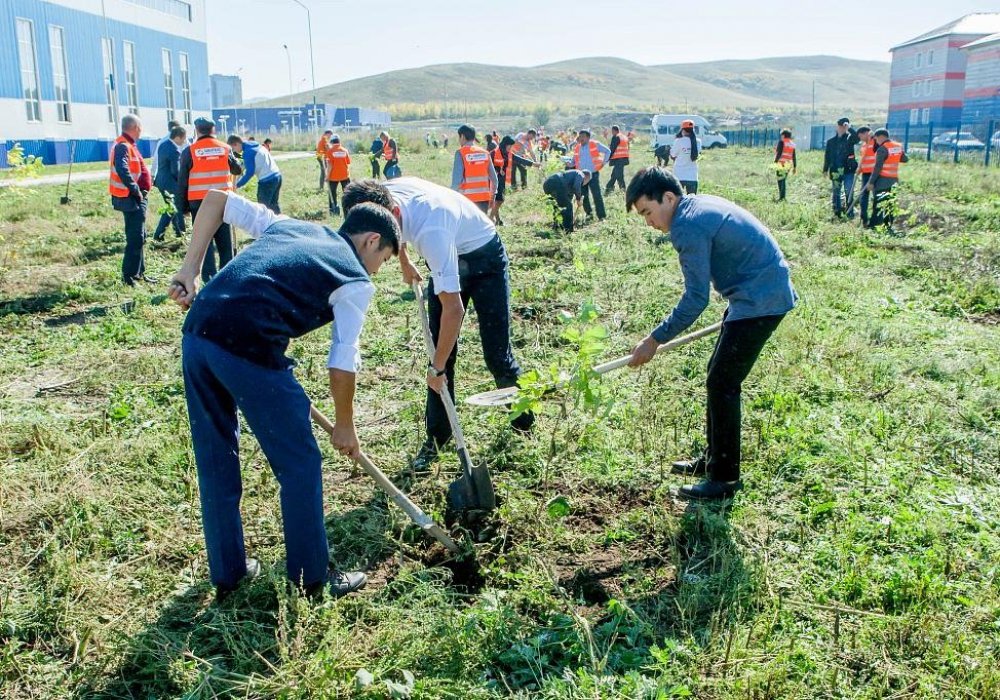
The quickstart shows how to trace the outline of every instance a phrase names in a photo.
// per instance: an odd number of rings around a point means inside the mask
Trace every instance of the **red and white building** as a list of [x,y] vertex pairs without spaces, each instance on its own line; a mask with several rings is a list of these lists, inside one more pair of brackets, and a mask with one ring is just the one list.
[[964,96],[963,121],[969,123],[987,120],[1000,120],[1000,32],[974,41],[964,46],[963,50],[967,56],[967,63]]
[[[993,98],[1000,85],[1000,47],[996,35],[1000,35],[1000,13],[975,13],[966,16],[895,46],[891,50],[893,56],[890,74],[891,83],[888,122],[889,126],[928,124],[956,125],[966,118],[967,100],[971,95],[979,113],[977,121],[999,117],[995,103],[989,106],[992,112],[985,110],[983,104]],[[969,86],[968,73],[973,72],[974,87]]]

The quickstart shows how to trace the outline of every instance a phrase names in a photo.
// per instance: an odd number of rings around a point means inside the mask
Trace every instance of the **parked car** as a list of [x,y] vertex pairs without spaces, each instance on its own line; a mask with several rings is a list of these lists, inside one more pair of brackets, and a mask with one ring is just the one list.
[[713,129],[708,121],[699,115],[671,114],[657,114],[652,119],[651,127],[652,137],[651,142],[654,149],[659,146],[672,144],[683,120],[690,120],[694,122],[696,136],[702,141],[702,148],[708,149],[717,148],[727,148],[727,141],[724,135]]
[[932,141],[933,148],[937,150],[953,150],[957,147],[959,151],[979,151],[985,149],[985,144],[981,141],[973,136],[971,132],[944,132],[935,137]]

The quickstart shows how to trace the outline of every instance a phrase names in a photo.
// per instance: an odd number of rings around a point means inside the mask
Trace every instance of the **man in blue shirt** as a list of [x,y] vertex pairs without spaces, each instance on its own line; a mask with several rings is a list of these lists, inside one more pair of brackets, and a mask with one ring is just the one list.
[[239,135],[232,135],[226,140],[234,153],[243,155],[244,171],[242,177],[235,183],[236,189],[243,188],[255,174],[258,178],[257,197],[258,203],[262,204],[276,214],[281,214],[279,199],[282,182],[282,175],[269,150],[262,147],[254,141],[244,141]]
[[591,176],[589,171],[571,169],[552,174],[543,182],[543,192],[553,199],[555,208],[561,216],[561,228],[567,232],[574,232],[574,198],[578,205],[582,200],[584,188],[589,184]]
[[590,130],[583,129],[578,132],[577,143],[574,152],[573,168],[579,170],[588,170],[592,174],[587,186],[584,190],[583,205],[585,213],[590,216],[592,211],[589,198],[593,197],[597,218],[602,221],[607,217],[600,182],[600,170],[612,155],[607,146],[591,138]]
[[667,318],[633,349],[630,367],[639,367],[652,359],[658,347],[680,334],[700,316],[707,306],[712,285],[729,303],[723,319],[723,327],[708,365],[707,384],[707,449],[697,460],[673,463],[675,472],[709,477],[696,484],[683,486],[678,494],[681,498],[712,500],[729,498],[743,486],[740,480],[740,456],[741,388],[767,340],[797,300],[790,278],[789,266],[769,230],[749,212],[723,198],[707,195],[684,196],[677,178],[661,166],[639,170],[626,190],[626,211],[634,207],[650,226],[667,234],[678,254],[686,290]]
[[[212,190],[202,201],[188,252],[169,289],[169,297],[189,310],[183,326],[182,366],[196,465],[210,575],[220,597],[227,595],[243,580],[259,574],[259,562],[246,556],[240,509],[242,486],[239,453],[239,412],[243,414],[279,482],[288,579],[308,592],[341,595],[358,589],[367,581],[364,573],[331,571],[323,508],[322,457],[310,423],[310,399],[292,374],[293,361],[286,356],[289,340],[332,324],[332,341],[327,363],[336,419],[331,441],[340,453],[355,459],[361,454],[354,422],[355,378],[360,365],[359,340],[367,309],[375,290],[370,279],[386,261],[399,252],[399,227],[390,212],[374,205],[360,205],[348,215],[339,231],[278,215],[231,192]],[[212,237],[223,223],[237,226],[257,240],[216,275],[199,294],[199,273]]]
[[165,202],[174,207],[175,211],[173,215],[166,213],[162,214],[153,235],[154,240],[163,242],[166,229],[172,222],[175,233],[179,238],[184,235],[186,228],[184,216],[176,206],[176,200],[178,185],[179,164],[181,153],[187,146],[185,129],[179,125],[172,128],[168,139],[161,142],[157,150],[157,168],[154,178],[154,184],[159,190]]

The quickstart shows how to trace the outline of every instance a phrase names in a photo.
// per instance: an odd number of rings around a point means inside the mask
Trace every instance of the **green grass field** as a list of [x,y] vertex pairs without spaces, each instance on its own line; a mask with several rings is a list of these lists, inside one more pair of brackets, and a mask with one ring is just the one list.
[[[669,462],[701,446],[707,339],[661,357],[640,371],[607,375],[590,401],[568,393],[547,401],[533,436],[515,436],[502,412],[460,406],[473,457],[492,466],[503,505],[476,538],[457,530],[467,555],[449,563],[366,478],[324,444],[328,528],[335,564],[368,570],[372,582],[359,596],[313,604],[285,589],[277,484],[251,434],[244,432],[244,515],[249,550],[265,564],[265,575],[217,606],[208,581],[179,357],[181,311],[164,298],[165,282],[181,262],[183,243],[147,246],[148,271],[164,285],[125,290],[117,281],[124,239],[102,182],[78,185],[71,206],[59,207],[60,187],[0,192],[0,697],[265,698],[1000,698],[1000,171],[917,161],[903,170],[902,225],[894,237],[831,221],[818,153],[805,153],[786,204],[776,204],[770,152],[734,149],[703,155],[702,191],[732,198],[767,222],[789,258],[801,302],[771,340],[744,390],[744,489],[730,510],[688,508],[671,494],[682,481],[669,475]],[[561,317],[591,302],[606,333],[598,358],[626,353],[669,310],[683,289],[675,252],[613,196],[607,221],[555,236],[537,184],[507,203],[501,233],[511,254],[516,346],[523,367],[542,370],[578,356]],[[384,268],[365,334],[357,403],[359,435],[368,454],[438,518],[458,461],[449,454],[437,472],[414,480],[403,471],[422,440],[425,359],[415,305],[395,266]],[[326,197],[315,192],[315,162],[284,162],[286,212],[307,219],[325,219]],[[326,411],[326,332],[293,343],[298,378]],[[466,321],[459,366],[459,397],[489,388],[472,311]],[[402,161],[407,172],[445,183],[453,154],[440,150]],[[717,298],[698,325],[717,321],[724,306]]]

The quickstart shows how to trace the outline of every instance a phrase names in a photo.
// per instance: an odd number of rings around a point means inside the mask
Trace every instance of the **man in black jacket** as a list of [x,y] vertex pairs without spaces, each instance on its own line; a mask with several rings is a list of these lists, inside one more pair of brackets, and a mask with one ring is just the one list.
[[145,219],[147,208],[147,195],[152,183],[146,166],[137,145],[142,132],[142,122],[136,114],[126,114],[121,121],[121,134],[114,142],[111,155],[109,192],[111,196],[113,209],[123,213],[126,243],[122,264],[122,282],[129,286],[134,286],[137,280],[156,281],[145,277],[144,253],[145,233]]
[[853,192],[855,176],[858,166],[853,147],[861,141],[845,116],[837,121],[836,135],[829,139],[826,144],[823,169],[823,174],[829,174],[831,181],[833,210],[836,217],[841,218],[846,214],[849,218],[853,218]]
[[178,187],[179,164],[181,154],[187,146],[186,139],[186,130],[180,126],[173,126],[169,134],[169,138],[158,145],[157,155],[158,166],[153,184],[158,188],[168,208],[172,205],[175,211],[173,215],[166,213],[161,214],[160,219],[153,235],[154,240],[163,241],[167,227],[172,223],[175,233],[179,237],[183,236],[186,228],[184,216],[176,206],[176,199]]

